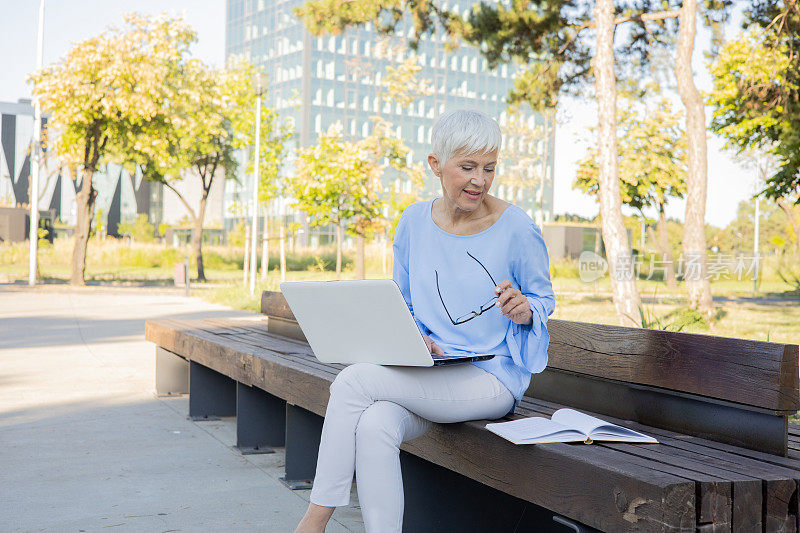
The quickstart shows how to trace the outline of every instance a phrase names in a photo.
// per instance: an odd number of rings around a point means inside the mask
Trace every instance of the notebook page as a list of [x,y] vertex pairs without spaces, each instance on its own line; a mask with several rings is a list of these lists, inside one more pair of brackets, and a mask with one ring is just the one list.
[[611,440],[629,442],[644,442],[657,443],[658,441],[654,438],[627,428],[615,425],[601,425],[592,432],[591,437],[596,439]]
[[567,437],[571,435],[583,439],[574,430],[559,423],[543,417],[531,417],[507,422],[486,424],[486,428],[495,433],[513,442],[518,443],[542,437],[556,437],[557,435]]
[[612,440],[634,442],[658,442],[656,439],[630,429],[604,421],[598,418],[571,409],[565,408],[557,411],[552,415],[553,419],[565,425],[577,428],[585,433],[595,439]]
[[609,424],[602,420],[569,408],[563,408],[554,412],[551,419],[567,427],[574,428],[588,435],[596,428],[603,425]]

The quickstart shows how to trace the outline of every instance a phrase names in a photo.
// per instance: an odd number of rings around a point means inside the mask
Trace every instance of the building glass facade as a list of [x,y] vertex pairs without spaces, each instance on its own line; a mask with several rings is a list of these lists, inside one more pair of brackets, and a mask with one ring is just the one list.
[[[287,147],[287,166],[291,167],[294,148],[310,146],[334,123],[340,123],[345,138],[356,140],[370,135],[373,116],[378,115],[389,121],[410,149],[409,161],[426,163],[432,127],[437,116],[446,110],[458,108],[478,109],[505,125],[508,115],[506,98],[513,83],[514,66],[502,65],[492,72],[475,47],[462,46],[453,52],[446,51],[443,33],[427,37],[420,42],[416,52],[421,69],[417,77],[428,81],[433,92],[420,95],[408,106],[385,102],[380,98],[381,83],[388,67],[397,65],[410,52],[406,43],[411,34],[410,26],[403,26],[402,34],[390,36],[379,35],[372,24],[348,30],[341,35],[316,37],[310,34],[292,11],[303,4],[303,0],[227,0],[226,55],[244,55],[269,75],[268,105],[276,109],[281,117],[293,123],[295,134]],[[512,193],[503,187],[503,153],[501,149],[498,177],[493,193],[520,206],[540,223],[552,220],[553,196],[553,154],[554,140],[552,118],[524,111],[520,116],[529,129],[541,128],[550,133],[533,145],[539,157],[531,175],[543,176],[543,180],[532,180],[530,186]],[[231,181],[226,192],[226,205],[243,205],[250,196],[247,192],[252,177],[240,178],[241,185]],[[439,184],[428,171],[423,198],[440,195]],[[472,4],[472,0],[451,0],[443,6],[466,14]],[[516,142],[506,134],[504,144]],[[402,183],[401,187],[408,192],[411,183]]]

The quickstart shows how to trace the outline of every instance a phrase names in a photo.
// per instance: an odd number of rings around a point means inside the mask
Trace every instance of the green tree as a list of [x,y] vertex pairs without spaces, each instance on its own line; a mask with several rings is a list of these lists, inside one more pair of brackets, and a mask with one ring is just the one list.
[[777,157],[779,165],[775,173],[768,177],[764,194],[771,199],[793,199],[796,204],[800,204],[800,62],[797,57],[800,52],[800,4],[795,0],[778,0],[771,2],[753,0],[750,8],[745,12],[745,23],[764,29],[758,41],[760,46],[766,46],[772,58],[767,60],[775,68],[772,79],[766,84],[743,77],[740,83],[743,101],[751,113],[758,112],[773,119],[774,123],[765,123],[759,133],[772,144],[770,148],[771,153]]
[[336,231],[336,273],[339,280],[341,273],[342,226],[352,218],[360,227],[348,226],[351,231],[365,231],[368,222],[379,218],[383,202],[379,196],[380,184],[375,182],[376,176],[365,148],[357,143],[345,141],[342,136],[340,124],[336,124],[320,137],[316,145],[299,150],[294,174],[286,179],[287,192],[296,200],[293,206],[308,214],[313,226],[333,224]]
[[[796,243],[791,227],[787,223],[783,213],[777,205],[768,202],[764,199],[758,198],[760,203],[759,252],[766,254],[772,252],[784,253],[790,250]],[[729,253],[736,252],[749,255],[753,252],[755,208],[753,200],[744,200],[739,203],[735,218],[723,229],[719,231],[716,237],[716,241],[721,250]]]
[[[348,141],[343,138],[340,123],[333,125],[326,134],[321,135],[316,145],[299,150],[295,173],[286,179],[286,190],[297,202],[293,205],[308,214],[312,219],[312,225],[333,224],[336,230],[337,257],[336,266],[337,278],[341,271],[342,231],[361,239],[369,239],[376,233],[386,229],[387,223],[382,213],[387,204],[382,179],[389,167],[418,185],[421,181],[422,171],[419,165],[409,165],[407,161],[408,149],[401,139],[394,136],[390,124],[379,117],[373,117],[373,130],[369,136],[358,141]],[[358,254],[363,265],[363,246]],[[363,278],[363,266],[359,274]]]
[[[603,16],[610,10],[610,19],[602,19],[611,27],[610,34],[605,25],[599,35],[611,38],[596,49],[600,55],[593,71],[591,67],[593,41],[580,33],[594,26],[591,5],[552,1],[489,5],[482,3],[474,6],[467,19],[435,2],[399,1],[389,4],[373,0],[354,0],[344,3],[334,0],[316,0],[308,3],[295,13],[303,17],[312,33],[337,33],[350,26],[363,24],[377,19],[380,32],[391,33],[402,23],[404,12],[409,14],[413,30],[412,46],[416,46],[422,36],[434,32],[439,24],[449,34],[453,48],[460,40],[478,46],[492,69],[500,63],[519,62],[528,69],[518,78],[509,100],[515,105],[527,102],[535,111],[553,110],[561,92],[579,93],[590,83],[594,72],[604,73],[595,79],[603,133],[608,142],[602,145],[601,153],[614,153],[615,134],[613,51],[613,27],[615,23],[643,19],[632,15],[615,20],[612,2],[603,3],[600,12]],[[613,263],[624,264],[631,254],[619,207],[616,177],[616,158],[612,155],[605,158],[602,167],[601,208],[604,212],[604,238]],[[633,280],[613,276],[614,301],[623,322],[638,316],[639,295]],[[663,23],[657,22],[657,27],[627,32],[633,44],[660,38]],[[628,45],[625,49],[638,51],[642,62],[646,62],[649,56],[641,46]],[[638,5],[640,13],[649,3],[626,2],[626,13]]]
[[[248,61],[235,57],[225,69],[219,70],[210,67],[197,60],[187,60],[174,65],[165,83],[171,97],[153,119],[128,132],[125,143],[119,149],[117,159],[140,165],[147,180],[161,183],[175,193],[189,214],[192,222],[192,246],[196,260],[198,280],[205,280],[202,246],[202,235],[208,198],[215,179],[236,179],[237,161],[236,152],[253,144],[254,140],[256,95],[252,83],[256,70]],[[274,194],[278,163],[284,150],[284,142],[291,133],[287,127],[278,125],[276,113],[262,104],[260,159],[262,202]],[[177,185],[181,181],[199,182],[200,198],[198,205],[191,205],[186,196]],[[251,151],[249,170],[253,168],[254,163]]]
[[[619,139],[618,150],[622,203],[636,209],[644,219],[643,209],[654,208],[658,214],[657,239],[665,269],[665,280],[670,287],[676,287],[676,279],[673,267],[673,256],[669,242],[665,209],[670,198],[681,198],[685,195],[687,166],[686,139],[680,123],[681,113],[673,112],[669,101],[663,98],[650,106],[636,105],[634,98],[626,98],[625,105],[618,110]],[[585,158],[579,162],[574,187],[596,196],[598,191],[597,147],[591,147]]]
[[66,165],[80,170],[76,177],[77,222],[73,249],[71,283],[78,286],[85,283],[86,252],[91,228],[97,191],[93,187],[93,176],[133,128],[149,121],[159,113],[167,93],[165,82],[172,65],[178,62],[195,37],[194,32],[179,19],[163,16],[156,18],[128,14],[121,28],[110,28],[100,35],[77,43],[58,61],[31,75],[34,96],[40,101],[43,111],[50,114],[49,129],[59,133],[52,143]]
[[800,50],[800,5],[796,2],[777,2],[773,3],[755,3],[747,14],[745,22],[752,25],[736,39],[725,44],[711,65],[713,88],[709,95],[709,102],[713,109],[711,129],[726,139],[727,146],[739,152],[758,151],[771,155],[777,162],[774,171],[766,177],[765,188],[759,193],[766,197],[775,200],[784,212],[796,235],[800,233],[800,225],[789,203],[800,203],[800,101],[800,68],[797,55]]
[[[411,181],[413,191],[423,186],[424,169],[420,163],[409,164],[408,159],[409,149],[403,140],[396,136],[391,124],[379,116],[372,116],[373,127],[370,135],[356,143],[362,148],[364,156],[367,160],[367,169],[372,175],[366,182],[376,185],[375,193],[381,198],[381,207],[392,207],[391,192],[387,198],[386,189],[383,185],[390,169],[399,181]],[[385,233],[387,229],[387,220],[382,214],[379,218],[371,219],[361,215],[349,231],[361,245],[357,247],[356,262],[358,277],[364,279],[364,251],[363,246],[364,240],[370,239],[377,233]]]

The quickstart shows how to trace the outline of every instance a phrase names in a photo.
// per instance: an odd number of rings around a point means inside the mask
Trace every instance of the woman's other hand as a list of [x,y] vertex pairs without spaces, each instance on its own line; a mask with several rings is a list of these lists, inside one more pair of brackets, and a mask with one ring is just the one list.
[[521,325],[527,325],[531,323],[532,319],[532,312],[530,303],[520,290],[513,287],[510,281],[507,279],[499,283],[495,289],[495,293],[499,295],[495,305],[501,308],[501,313],[515,323]]
[[438,346],[430,337],[426,335],[422,335],[424,341],[430,353],[438,355],[444,355],[443,349]]

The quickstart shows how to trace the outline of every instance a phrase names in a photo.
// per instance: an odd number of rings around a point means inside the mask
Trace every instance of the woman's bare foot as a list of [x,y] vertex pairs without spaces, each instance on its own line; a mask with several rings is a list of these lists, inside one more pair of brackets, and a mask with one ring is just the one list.
[[334,511],[335,507],[330,507],[320,506],[313,503],[309,503],[309,507],[297,527],[294,533],[324,533],[326,525]]

